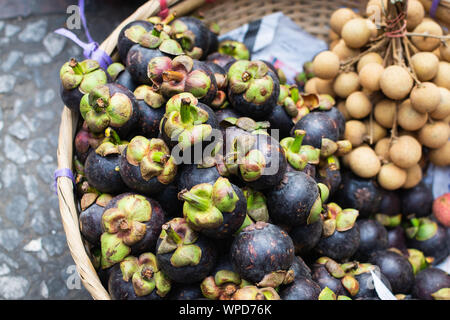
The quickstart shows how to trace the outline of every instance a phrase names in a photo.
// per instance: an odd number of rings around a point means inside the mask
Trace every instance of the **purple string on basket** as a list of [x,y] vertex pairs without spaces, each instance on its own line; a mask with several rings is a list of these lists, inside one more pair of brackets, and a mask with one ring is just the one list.
[[92,59],[98,61],[101,67],[101,68],[105,69],[112,63],[112,59],[106,52],[99,48],[99,44],[93,40],[89,32],[87,27],[86,18],[84,12],[85,4],[84,0],[79,0],[78,5],[80,9],[80,16],[85,32],[85,34],[88,40],[88,44],[82,41],[72,32],[64,28],[57,29],[54,32],[70,39],[83,49],[83,54],[86,59]]
[[432,3],[429,13],[432,18],[435,18],[436,17],[436,13],[440,2],[440,0],[433,0]]
[[76,183],[75,179],[71,170],[67,168],[61,168],[63,169],[59,169],[55,170],[54,175],[54,187],[56,195],[57,193],[57,179],[60,177],[67,177],[71,179],[74,185],[76,184]]

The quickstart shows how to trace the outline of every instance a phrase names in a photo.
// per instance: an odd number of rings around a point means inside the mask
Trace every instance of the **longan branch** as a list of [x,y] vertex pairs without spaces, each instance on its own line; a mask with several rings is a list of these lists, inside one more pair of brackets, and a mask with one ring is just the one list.
[[407,31],[406,36],[411,37],[417,36],[418,37],[423,37],[440,39],[442,41],[450,40],[450,35],[442,35],[442,36],[425,33],[420,33],[408,32]]

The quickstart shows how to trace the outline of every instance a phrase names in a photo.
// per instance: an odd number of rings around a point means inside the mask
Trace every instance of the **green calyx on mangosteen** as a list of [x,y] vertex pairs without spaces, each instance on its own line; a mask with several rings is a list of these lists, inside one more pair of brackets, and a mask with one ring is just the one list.
[[318,164],[320,156],[320,150],[311,146],[306,145],[302,145],[303,138],[306,134],[306,132],[302,130],[296,130],[294,133],[295,137],[288,137],[281,140],[280,143],[281,147],[284,149],[288,163],[295,169],[300,171],[304,169],[307,164]]
[[248,187],[244,187],[242,190],[245,197],[247,201],[247,213],[254,222],[258,221],[269,222],[269,212],[267,206],[267,201],[265,195],[261,192],[252,189]]
[[249,285],[244,287],[237,290],[232,296],[231,300],[280,300],[280,296],[274,288],[270,287],[265,287],[261,288],[253,285]]
[[204,279],[200,285],[203,296],[209,299],[216,300],[229,300],[232,296],[238,289],[242,287],[243,282],[240,277],[237,273],[230,270],[219,270],[213,275],[209,276]]
[[249,60],[250,58],[250,53],[248,49],[245,45],[244,43],[238,41],[230,40],[224,40],[219,43],[218,53],[230,56],[237,60]]

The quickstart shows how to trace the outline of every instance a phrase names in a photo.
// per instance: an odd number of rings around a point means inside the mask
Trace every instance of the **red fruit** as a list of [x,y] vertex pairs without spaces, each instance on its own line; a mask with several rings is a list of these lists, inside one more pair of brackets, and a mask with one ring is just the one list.
[[443,195],[434,200],[432,210],[434,215],[439,222],[446,227],[450,227],[450,193],[447,193]]

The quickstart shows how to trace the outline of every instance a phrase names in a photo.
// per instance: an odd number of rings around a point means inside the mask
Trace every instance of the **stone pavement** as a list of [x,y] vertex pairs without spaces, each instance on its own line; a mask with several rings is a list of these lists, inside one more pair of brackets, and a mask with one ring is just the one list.
[[[56,167],[56,153],[60,116],[63,105],[59,96],[59,70],[62,64],[73,56],[82,60],[82,50],[69,40],[51,33],[56,29],[64,26],[67,18],[66,4],[77,4],[76,0],[54,0],[55,5],[50,11],[47,0],[42,2],[46,6],[39,7],[39,1],[29,0],[4,0],[7,5],[2,5],[0,17],[0,299],[90,299],[90,295],[82,286],[77,276],[72,258],[69,252],[59,214],[58,201],[53,188],[53,173]],[[95,0],[86,1],[86,13],[92,37],[100,42],[125,18],[145,1]],[[85,40],[83,29],[74,32]]]

